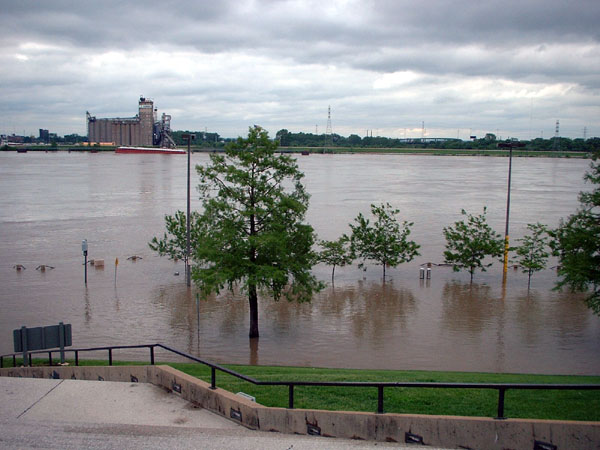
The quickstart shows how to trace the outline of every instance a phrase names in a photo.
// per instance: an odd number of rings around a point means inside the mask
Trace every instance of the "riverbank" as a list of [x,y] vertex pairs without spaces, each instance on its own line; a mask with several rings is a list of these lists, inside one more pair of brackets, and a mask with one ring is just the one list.
[[[434,382],[457,383],[516,383],[539,384],[600,384],[600,376],[542,375],[428,371],[367,370],[237,365],[224,365],[229,369],[261,381],[376,382]],[[497,405],[497,391],[488,389],[448,389],[390,388],[385,391],[385,411],[391,413],[454,416],[495,417]],[[591,421],[600,421],[600,391],[510,390],[506,392],[505,415],[510,418]],[[296,387],[294,393],[294,408],[342,411],[373,412],[377,406],[377,389],[369,389],[330,387]],[[218,371],[216,384],[221,388],[234,393],[243,392],[256,398],[257,402],[265,406],[286,408],[289,400],[287,386],[257,386]],[[211,379],[210,367],[192,363],[160,362],[209,383]],[[107,366],[107,361],[79,359],[79,366]],[[113,365],[143,365],[147,362],[113,361]],[[34,365],[44,365],[48,360],[34,360]],[[12,360],[4,366],[12,367]],[[72,365],[75,361],[67,361]]]
[[[414,148],[374,148],[340,147],[319,148],[309,147],[279,147],[282,151],[291,153],[310,154],[400,154],[421,155],[444,156],[474,156],[497,157],[506,157],[510,155],[508,150],[457,149]],[[585,152],[549,151],[513,150],[513,157],[534,157],[557,158],[589,158],[591,155]]]
[[[509,156],[509,151],[505,150],[458,149],[412,148],[373,148],[351,147],[279,147],[280,152],[300,155],[321,154],[369,154],[380,155],[385,154],[447,156],[473,156],[496,157],[505,157]],[[25,153],[29,152],[81,152],[85,153],[114,152],[117,147],[109,146],[94,147],[84,146],[51,146],[37,145],[34,146],[5,147],[0,151]],[[571,158],[588,158],[592,155],[586,152],[564,151],[544,151],[518,150],[514,149],[513,157]],[[207,153],[224,152],[224,148],[191,147],[192,153]]]

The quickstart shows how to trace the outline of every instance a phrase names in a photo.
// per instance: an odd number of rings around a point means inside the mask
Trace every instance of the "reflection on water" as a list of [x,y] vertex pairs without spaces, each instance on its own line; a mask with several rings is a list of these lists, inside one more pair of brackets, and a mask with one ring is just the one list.
[[504,303],[498,299],[492,298],[490,286],[484,285],[463,283],[453,281],[445,283],[442,292],[442,325],[447,329],[454,333],[464,334],[467,338],[475,338],[494,321],[504,308]]
[[[300,304],[259,298],[260,339],[248,340],[248,301],[239,291],[225,292],[196,302],[197,290],[185,287],[183,264],[157,257],[146,246],[153,236],[163,232],[163,215],[185,207],[185,158],[103,154],[29,154],[24,158],[0,153],[0,235],[0,308],[0,352],[12,351],[12,329],[62,322],[72,323],[74,346],[89,346],[161,342],[217,362],[338,367],[600,374],[600,319],[588,310],[579,294],[552,291],[556,273],[549,269],[534,275],[530,292],[525,274],[510,271],[504,285],[499,264],[486,273],[477,273],[471,285],[467,273],[453,273],[450,268],[432,267],[432,279],[419,280],[419,264],[424,261],[441,262],[444,244],[441,229],[459,219],[461,207],[477,213],[486,204],[491,225],[502,230],[504,216],[506,159],[496,158],[338,155],[299,159],[311,200],[308,219],[322,239],[336,239],[359,212],[368,213],[370,203],[387,201],[400,209],[404,219],[415,221],[413,236],[421,245],[422,260],[388,270],[389,279],[382,283],[380,266],[370,266],[365,273],[352,266],[337,268],[335,286],[329,285],[309,303]],[[575,209],[587,161],[520,159],[514,163],[511,220],[512,240],[521,236],[528,223],[540,221],[552,226]],[[87,237],[92,258],[120,261],[116,283],[113,267],[88,271],[88,285],[84,285],[80,242]],[[57,268],[46,272],[12,269],[18,263],[32,269],[43,262]],[[330,281],[330,268],[319,264],[313,271],[322,281]],[[194,163],[202,163],[208,157],[196,153]],[[126,259],[133,254],[144,257],[136,262]],[[195,198],[191,207],[200,207]]]

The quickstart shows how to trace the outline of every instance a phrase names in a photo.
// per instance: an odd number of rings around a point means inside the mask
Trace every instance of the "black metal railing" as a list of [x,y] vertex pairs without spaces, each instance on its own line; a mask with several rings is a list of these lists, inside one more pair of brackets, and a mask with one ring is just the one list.
[[[86,352],[107,351],[109,365],[113,365],[113,350],[148,348],[150,353],[150,364],[155,365],[155,349],[160,348],[169,352],[209,367],[211,371],[210,389],[217,389],[216,372],[219,371],[258,386],[288,386],[288,408],[294,409],[294,388],[300,386],[323,387],[336,387],[377,388],[377,413],[384,414],[384,388],[416,388],[439,389],[477,389],[498,390],[497,414],[496,419],[505,419],[505,394],[507,390],[600,390],[600,384],[546,384],[490,383],[454,383],[432,382],[349,382],[279,381],[261,381],[214,363],[196,357],[163,344],[151,344],[114,346],[73,349],[64,349],[65,353],[70,352],[74,353],[75,365],[79,365],[79,352]],[[52,355],[60,350],[29,351],[29,365],[32,361],[32,354],[38,354],[47,353],[50,366],[52,363]],[[16,366],[16,359],[18,354],[0,355],[0,368],[4,367],[4,358],[12,358],[13,366]]]

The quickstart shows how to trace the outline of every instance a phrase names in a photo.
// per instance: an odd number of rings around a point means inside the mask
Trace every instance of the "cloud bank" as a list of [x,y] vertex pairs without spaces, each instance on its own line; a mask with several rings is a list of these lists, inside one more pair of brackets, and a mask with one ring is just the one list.
[[600,2],[583,0],[569,3],[557,0],[499,1],[375,1],[331,0],[327,2],[275,0],[192,2],[188,5],[170,1],[116,2],[0,0],[0,57],[0,133],[36,134],[39,127],[55,132],[85,134],[85,110],[99,117],[130,116],[136,114],[138,95],[153,98],[160,111],[173,115],[172,128],[215,131],[228,138],[245,134],[249,125],[262,124],[273,136],[278,129],[324,133],[327,120],[327,107],[331,105],[333,131],[343,135],[372,133],[392,137],[421,137],[423,122],[428,136],[464,138],[493,131],[503,137],[533,138],[554,136],[555,120],[560,120],[561,136],[578,137],[600,135]]

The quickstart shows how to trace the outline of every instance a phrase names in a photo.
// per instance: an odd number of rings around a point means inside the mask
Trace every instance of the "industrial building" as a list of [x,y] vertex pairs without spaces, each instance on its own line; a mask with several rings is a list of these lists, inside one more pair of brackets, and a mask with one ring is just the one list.
[[156,116],[157,111],[154,107],[153,101],[142,96],[139,100],[139,112],[135,117],[125,118],[97,118],[86,111],[88,135],[88,142],[92,144],[111,143],[117,146],[143,146],[148,147],[152,146],[171,147],[176,146],[170,135],[170,124],[171,116],[163,113],[159,121]]

